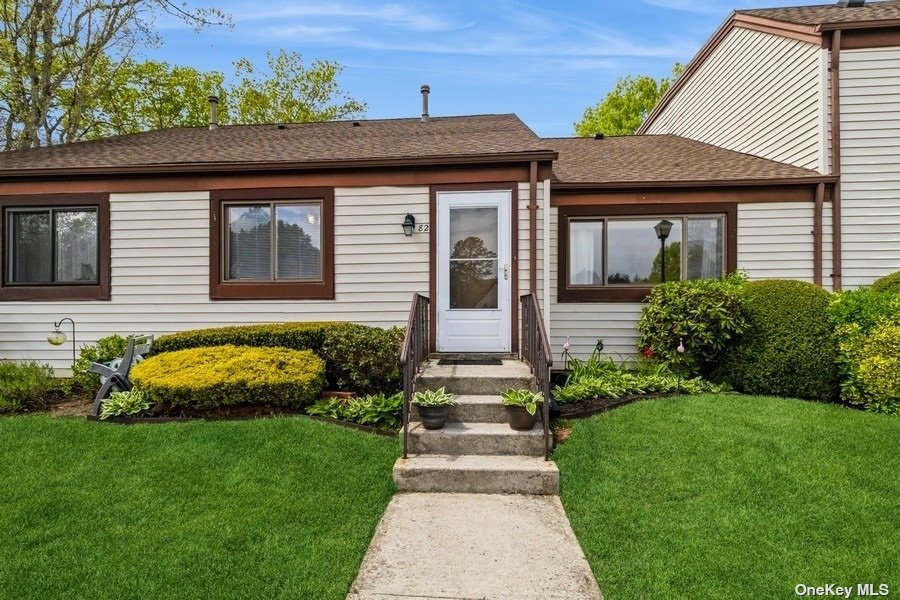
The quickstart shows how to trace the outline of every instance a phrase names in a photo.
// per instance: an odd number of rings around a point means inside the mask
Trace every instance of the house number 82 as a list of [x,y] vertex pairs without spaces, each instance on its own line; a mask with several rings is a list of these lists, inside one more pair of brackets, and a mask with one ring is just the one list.
[[430,224],[424,223],[426,224],[417,224],[416,229],[417,232],[430,232]]

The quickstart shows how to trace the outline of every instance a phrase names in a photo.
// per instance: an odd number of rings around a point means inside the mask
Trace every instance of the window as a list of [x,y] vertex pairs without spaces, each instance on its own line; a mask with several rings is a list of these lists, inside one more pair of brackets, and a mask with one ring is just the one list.
[[[560,247],[567,250],[560,253],[560,274],[559,297],[562,302],[617,300],[642,300],[652,286],[663,281],[720,277],[733,268],[735,249],[729,247],[733,245],[735,212],[733,205],[701,205],[678,208],[677,212],[658,206],[560,206]],[[660,240],[656,228],[660,224],[668,225],[669,231],[664,240]]]
[[109,213],[107,196],[74,194],[70,195],[28,196],[0,197],[3,216],[3,277],[0,300],[49,300],[66,299],[96,300],[109,298],[109,238],[108,231]]
[[215,299],[288,299],[333,298],[333,190],[318,188],[263,190],[230,190],[213,193],[212,205],[211,297]]

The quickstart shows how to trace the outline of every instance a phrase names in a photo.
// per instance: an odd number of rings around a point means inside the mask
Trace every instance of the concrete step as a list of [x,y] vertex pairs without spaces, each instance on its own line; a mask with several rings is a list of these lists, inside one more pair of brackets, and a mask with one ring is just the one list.
[[559,490],[559,471],[554,461],[546,461],[541,457],[522,456],[444,455],[420,455],[398,460],[392,472],[399,492],[422,492],[557,495]]
[[447,423],[441,430],[426,430],[419,422],[411,422],[409,433],[409,452],[413,454],[475,455],[511,455],[544,456],[544,441],[542,425],[539,420],[531,431],[515,431],[505,423]]
[[458,395],[493,395],[501,393],[509,388],[530,389],[533,380],[529,368],[522,361],[505,359],[500,366],[472,365],[439,365],[437,360],[430,360],[426,362],[417,381],[417,390],[431,390],[443,387],[449,392]]
[[[449,422],[484,422],[507,423],[506,409],[501,403],[500,395],[459,395],[454,398],[459,403],[450,410]],[[419,420],[418,411],[416,405],[412,404],[411,421]]]

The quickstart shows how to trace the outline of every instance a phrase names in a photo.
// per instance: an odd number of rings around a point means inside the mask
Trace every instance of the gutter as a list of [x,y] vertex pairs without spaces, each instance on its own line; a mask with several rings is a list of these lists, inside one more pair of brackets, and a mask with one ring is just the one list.
[[805,186],[821,184],[833,184],[838,182],[839,177],[832,175],[815,175],[801,178],[752,179],[716,180],[696,180],[641,182],[553,182],[553,189],[555,193],[575,193],[596,190],[608,190],[672,188],[694,188],[698,187],[709,188],[744,187],[793,186]]
[[179,174],[268,171],[300,171],[375,168],[402,168],[406,167],[490,164],[541,161],[555,161],[558,157],[558,152],[546,150],[488,154],[450,155],[416,158],[397,158],[298,162],[292,161],[236,162],[171,163],[143,165],[54,168],[12,169],[0,170],[0,180],[17,180],[52,177],[64,178],[76,176],[120,176],[154,174]]
[[538,206],[536,197],[537,191],[538,164],[535,160],[530,163],[529,188],[529,281],[529,289],[530,293],[537,295],[537,246],[536,242],[537,234],[537,214]]
[[830,56],[830,68],[831,136],[831,174],[835,179],[832,195],[832,286],[834,291],[842,290],[842,236],[840,176],[841,172],[841,144],[840,82],[839,78],[840,70],[841,30],[837,29],[832,34]]

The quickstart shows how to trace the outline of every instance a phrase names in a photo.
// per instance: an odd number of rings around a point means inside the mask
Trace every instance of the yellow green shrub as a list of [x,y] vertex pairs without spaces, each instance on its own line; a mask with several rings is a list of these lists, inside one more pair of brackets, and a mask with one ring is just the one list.
[[324,385],[324,361],[310,351],[284,348],[220,345],[167,352],[153,356],[135,366],[130,376],[138,388],[146,392],[154,403],[195,408],[208,408],[249,403],[263,403],[289,407],[301,407],[312,403],[319,397]]
[[859,349],[858,380],[863,391],[862,403],[871,411],[889,413],[900,413],[900,325],[888,322],[884,322],[873,329],[870,335],[865,338]]

